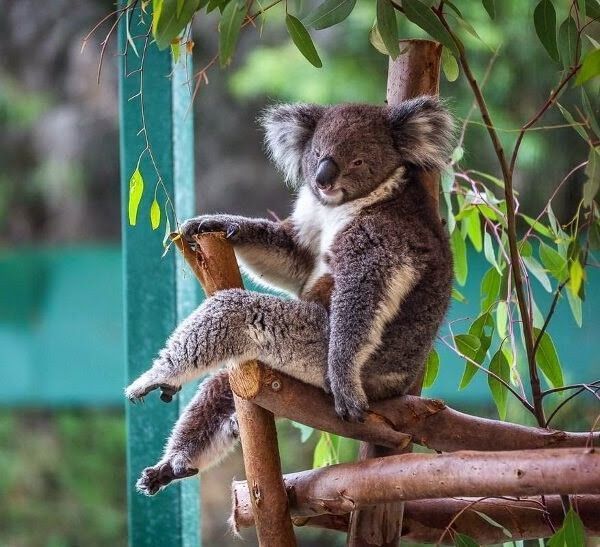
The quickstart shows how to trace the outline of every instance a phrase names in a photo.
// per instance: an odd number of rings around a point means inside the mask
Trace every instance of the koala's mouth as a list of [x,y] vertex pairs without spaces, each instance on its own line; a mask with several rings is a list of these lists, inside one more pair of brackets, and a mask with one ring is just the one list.
[[317,190],[320,197],[324,202],[333,204],[341,202],[344,198],[344,193],[343,189],[338,186],[329,186],[331,187],[321,188],[317,187]]

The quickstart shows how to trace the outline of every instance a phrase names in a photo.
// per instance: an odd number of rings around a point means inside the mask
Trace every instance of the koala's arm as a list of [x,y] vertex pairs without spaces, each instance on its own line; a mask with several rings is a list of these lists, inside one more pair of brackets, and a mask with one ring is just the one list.
[[337,413],[344,419],[352,421],[361,421],[369,404],[361,380],[362,368],[379,348],[385,329],[398,313],[406,296],[415,286],[419,279],[419,272],[408,262],[398,258],[377,245],[369,246],[357,240],[352,247],[335,266],[334,273],[335,288],[331,299],[330,322],[330,333],[327,376],[326,380],[333,394]]
[[199,216],[188,220],[182,226],[182,235],[193,243],[193,235],[203,232],[222,231],[226,233],[227,238],[234,246],[237,257],[243,267],[257,282],[273,286],[296,294],[305,282],[311,270],[313,259],[307,251],[297,244],[292,225],[287,221],[277,222],[265,219],[257,219],[231,215],[217,214]]

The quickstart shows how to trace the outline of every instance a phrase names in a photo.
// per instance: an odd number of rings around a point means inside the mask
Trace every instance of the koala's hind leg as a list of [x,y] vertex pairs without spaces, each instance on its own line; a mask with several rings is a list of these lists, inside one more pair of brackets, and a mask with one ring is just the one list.
[[147,495],[154,495],[162,488],[173,481],[194,475],[217,463],[231,451],[237,443],[238,429],[232,393],[229,384],[227,371],[220,371],[208,378],[200,385],[196,394],[177,421],[165,448],[163,456],[154,466],[144,469],[136,485],[138,490]]
[[325,308],[314,302],[292,300],[236,289],[231,289],[218,292],[206,301],[175,330],[155,360],[152,368],[143,374],[126,389],[126,396],[133,401],[140,399],[154,389],[161,388],[168,398],[180,388],[182,384],[227,362],[237,362],[253,359],[258,359],[303,381],[318,386],[323,386],[327,363],[328,318]]

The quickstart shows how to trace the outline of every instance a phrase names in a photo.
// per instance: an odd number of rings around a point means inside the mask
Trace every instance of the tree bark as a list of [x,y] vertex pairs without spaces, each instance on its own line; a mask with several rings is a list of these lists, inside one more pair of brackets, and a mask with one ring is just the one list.
[[[389,62],[387,92],[387,101],[389,105],[394,105],[406,100],[425,94],[438,96],[441,55],[442,48],[440,44],[427,40],[405,40],[400,42],[400,55],[394,60],[390,58]],[[399,544],[399,540],[403,509],[401,504],[393,503],[383,506],[375,507],[353,513],[350,522],[348,543],[349,547],[393,547]],[[364,445],[360,449],[361,459],[411,452],[411,445],[399,448],[392,448],[374,445]],[[433,201],[433,206],[437,209],[439,201],[439,174],[423,173],[420,181],[426,188]],[[422,375],[409,391],[410,395],[421,395]]]
[[271,411],[275,416],[287,418],[327,432],[391,448],[404,448],[413,442],[437,451],[450,452],[461,450],[498,451],[524,449],[583,447],[600,442],[600,432],[592,433],[566,432],[522,425],[477,417],[454,410],[441,401],[409,395],[372,403],[363,423],[352,423],[341,420],[334,411],[331,397],[322,390],[258,363],[253,373],[255,378],[242,396]]
[[[546,496],[544,500],[548,511],[545,513],[541,497],[534,497],[517,499],[499,498],[446,498],[409,501],[405,502],[401,538],[409,542],[422,543],[436,543],[442,538],[441,544],[452,544],[452,534],[443,532],[447,529],[470,536],[479,544],[491,544],[502,543],[509,540],[504,531],[483,518],[476,511],[484,514],[505,528],[511,535],[512,541],[548,537],[561,526],[564,514],[560,496]],[[600,495],[577,495],[570,498],[571,503],[576,509],[588,534],[593,536],[600,535]],[[235,483],[234,494],[234,505],[232,509],[232,520],[236,528],[252,527],[254,523],[251,505],[244,482]],[[343,532],[347,530],[350,518],[348,514],[340,515],[294,516],[292,507],[292,520],[296,526],[312,526]]]
[[[247,480],[251,487],[249,493],[256,522],[257,536],[261,547],[296,547],[296,542],[290,518],[288,500],[282,479],[281,467],[274,418],[271,412],[257,405],[249,399],[258,380],[259,364],[255,361],[250,361],[231,368],[229,372],[230,385],[233,391]],[[230,288],[243,288],[243,284],[233,249],[222,233],[208,233],[196,236],[197,247],[195,251],[180,237],[174,236],[173,240],[200,281],[207,295],[210,296],[219,290]]]
[[[590,448],[546,449],[495,452],[466,451],[444,454],[406,454],[370,459],[356,463],[337,465],[286,475],[284,481],[294,516],[314,516],[322,514],[342,514],[373,505],[403,501],[457,497],[483,497],[594,494],[600,494],[600,451]],[[238,501],[246,498],[247,481],[234,482],[234,519],[239,520]]]

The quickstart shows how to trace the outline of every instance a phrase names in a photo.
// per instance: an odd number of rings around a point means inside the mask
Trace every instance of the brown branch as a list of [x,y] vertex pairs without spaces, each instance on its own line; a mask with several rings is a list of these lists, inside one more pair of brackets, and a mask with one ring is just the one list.
[[600,433],[595,433],[590,439],[590,434],[557,431],[482,418],[459,412],[447,406],[441,401],[408,395],[401,397],[372,403],[364,423],[352,423],[341,420],[335,412],[331,397],[322,390],[260,364],[256,368],[257,378],[252,390],[246,396],[279,417],[285,417],[323,431],[392,448],[403,448],[414,442],[438,451],[477,450],[508,450],[559,447],[585,447],[589,441],[600,442]]
[[[358,463],[342,464],[285,475],[284,482],[290,495],[290,506],[295,516],[312,516],[326,513],[343,514],[363,507],[400,501],[461,497],[529,496],[573,494],[600,494],[600,451],[592,449],[548,449],[489,452],[466,451],[446,454],[406,454],[366,460]],[[234,492],[247,489],[247,482],[234,482]],[[235,497],[239,499],[248,495],[244,493]]]
[[[465,534],[472,538],[479,544],[493,544],[502,543],[509,540],[502,529],[491,524],[479,515],[476,511],[484,514],[510,532],[512,541],[548,537],[561,526],[564,515],[559,495],[545,497],[547,511],[545,511],[540,498],[523,498],[519,499],[491,498],[480,500],[476,498],[421,500],[409,501],[405,503],[401,538],[409,542],[420,543],[435,543],[442,532],[457,515],[462,512],[451,527],[456,532]],[[593,536],[600,535],[600,496],[589,495],[571,496],[571,503],[576,509],[588,534]],[[247,490],[242,483],[234,483],[232,516],[231,520],[236,528],[253,527],[254,522]],[[346,531],[350,516],[326,514],[306,517],[293,516],[293,521],[296,526],[308,526],[340,531]]]

